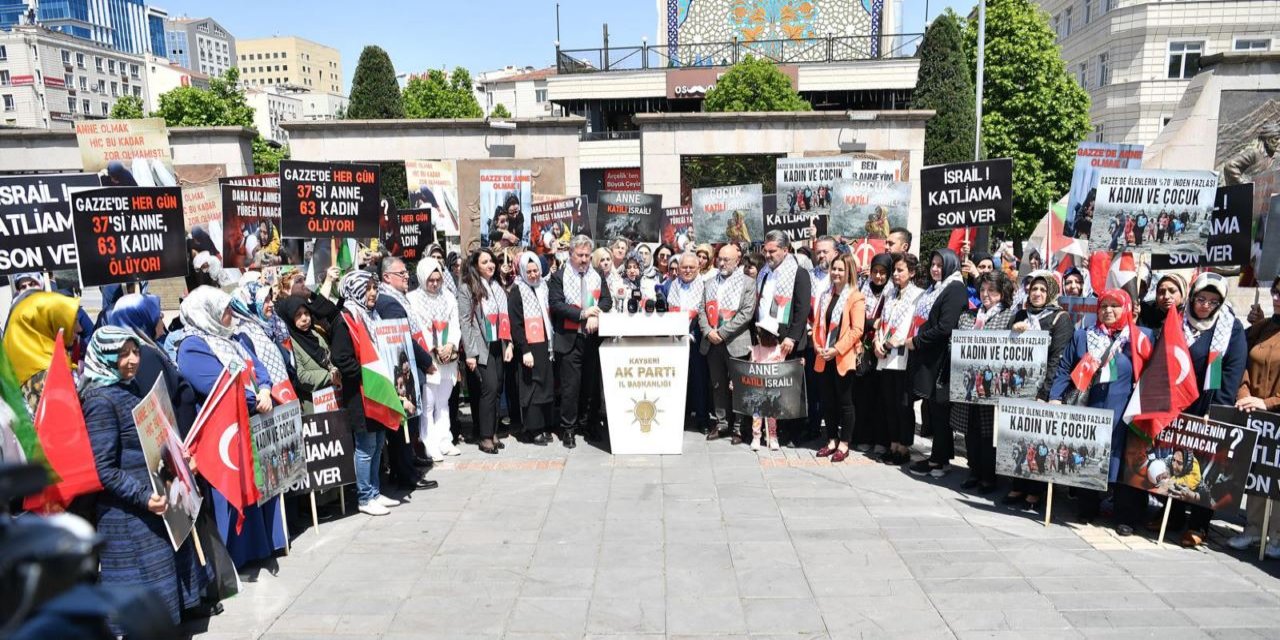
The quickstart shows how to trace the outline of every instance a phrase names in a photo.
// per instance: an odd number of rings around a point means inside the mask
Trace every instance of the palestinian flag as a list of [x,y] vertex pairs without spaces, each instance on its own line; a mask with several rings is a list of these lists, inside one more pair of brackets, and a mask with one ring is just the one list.
[[0,410],[0,460],[9,463],[26,463],[43,466],[48,471],[50,484],[58,482],[60,478],[49,462],[37,433],[29,410],[24,400],[12,366],[4,349],[0,349],[0,398],[3,402],[3,406]]
[[1211,350],[1208,356],[1208,360],[1203,388],[1205,390],[1213,390],[1220,389],[1222,385],[1222,368],[1223,362],[1222,353]]
[[486,342],[492,342],[499,339],[499,314],[496,313],[492,314],[485,314],[482,323],[482,331]]
[[780,325],[784,325],[790,323],[792,310],[791,298],[781,295],[774,295],[774,308],[776,311],[776,317]]
[[1170,308],[1160,337],[1146,369],[1139,378],[1123,415],[1123,420],[1131,425],[1132,429],[1148,440],[1152,440],[1176,417],[1194,402],[1200,395],[1189,351],[1182,329],[1182,315],[1174,308]]
[[433,320],[432,323],[433,332],[435,336],[435,341],[437,345],[443,345],[449,342],[449,335],[450,323],[446,320]]
[[362,367],[361,389],[365,413],[368,418],[390,429],[397,430],[405,417],[404,408],[390,372],[391,368],[382,358],[375,346],[366,328],[344,312],[343,317],[346,323]]
[[1112,261],[1105,280],[1106,289],[1124,289],[1130,296],[1131,300],[1139,300],[1138,294],[1140,285],[1137,265],[1133,253],[1125,252],[1116,255]]

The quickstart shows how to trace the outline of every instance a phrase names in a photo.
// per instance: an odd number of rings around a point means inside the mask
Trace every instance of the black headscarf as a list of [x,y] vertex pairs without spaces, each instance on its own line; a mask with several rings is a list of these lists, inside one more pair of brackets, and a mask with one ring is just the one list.
[[[878,266],[885,268],[886,275],[891,276],[893,272],[894,264],[892,254],[886,253],[879,253],[872,258],[869,271]],[[889,280],[887,278],[885,284],[878,286],[875,285],[873,279],[868,278],[867,283],[873,294],[878,295],[882,292]]]
[[931,269],[932,257],[936,256],[942,258],[941,273],[941,280],[945,281],[948,277],[959,269],[959,260],[955,252],[948,248],[944,247],[936,250],[931,254],[930,265]]
[[[298,295],[291,295],[276,302],[276,313],[284,322],[287,327],[295,349],[301,348],[319,365],[326,368],[330,366],[330,359],[328,350],[324,347],[314,329],[314,324],[316,315],[305,297]],[[312,328],[304,332],[298,329],[295,324],[296,313],[304,308],[311,314],[313,321]]]

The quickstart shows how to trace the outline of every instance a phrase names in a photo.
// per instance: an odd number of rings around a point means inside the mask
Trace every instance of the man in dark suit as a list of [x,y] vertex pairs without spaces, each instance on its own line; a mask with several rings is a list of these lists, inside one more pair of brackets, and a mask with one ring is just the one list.
[[569,260],[561,270],[551,276],[548,282],[548,304],[554,332],[553,345],[560,383],[560,413],[563,446],[571,449],[576,446],[576,432],[587,426],[588,408],[600,405],[598,398],[601,392],[598,331],[600,314],[611,310],[612,300],[600,274],[591,267],[591,255],[595,243],[586,235],[577,235],[571,240]]
[[[409,322],[411,334],[409,338],[413,346],[415,361],[420,373],[423,377],[434,368],[430,353],[422,347],[420,331],[421,322],[411,315],[411,310],[405,295],[409,289],[409,273],[405,261],[396,257],[386,257],[381,261],[382,273],[375,310],[381,320],[405,319]],[[403,489],[432,489],[438,486],[437,480],[428,480],[415,470],[415,463],[424,466],[429,466],[431,462],[424,457],[416,455],[414,449],[418,441],[418,416],[409,419],[403,428],[408,429],[412,441],[406,442],[402,435],[398,434],[388,438],[387,444],[392,476]]]
[[[789,237],[783,231],[775,230],[766,234],[763,252],[767,263],[757,276],[756,292],[759,298],[756,314],[756,326],[776,335],[781,341],[781,350],[787,360],[799,359],[808,345],[808,321],[812,306],[812,285],[809,272],[801,267],[792,252]],[[782,441],[796,443],[796,432],[804,427],[802,419],[799,424],[788,424]]]

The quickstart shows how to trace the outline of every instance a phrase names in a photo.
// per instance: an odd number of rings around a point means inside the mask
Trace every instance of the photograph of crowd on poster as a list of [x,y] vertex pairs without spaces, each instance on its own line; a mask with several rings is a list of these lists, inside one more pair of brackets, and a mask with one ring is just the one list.
[[829,234],[850,239],[866,239],[882,244],[892,228],[908,226],[911,191],[910,184],[906,182],[839,180],[834,185],[834,202],[827,229]]
[[479,175],[479,199],[482,245],[497,247],[527,245],[529,241],[529,219],[533,202],[532,189],[532,172],[528,170],[480,170]]
[[552,254],[558,251],[567,251],[569,242],[572,236],[587,232],[585,214],[583,207],[584,199],[580,197],[575,197],[535,203],[532,208],[531,221],[531,237],[534,241],[532,247],[539,255]]
[[1166,496],[1214,510],[1239,507],[1259,432],[1242,427],[1182,413],[1160,432],[1151,443],[1132,432],[1128,438],[1119,482],[1156,495]]
[[732,382],[732,408],[735,413],[748,416],[768,416],[781,420],[800,419],[807,417],[807,405],[804,364],[801,360],[791,360],[778,363],[757,363],[744,360],[730,359],[730,378]]
[[1062,405],[1054,405],[1031,401],[1001,399],[995,411],[996,456],[996,472],[1003,476],[1058,484],[1103,492],[1107,490],[1109,464],[1114,416],[1112,410]]
[[1102,169],[1141,169],[1144,145],[1117,144],[1085,141],[1079,144],[1077,148],[1070,189],[1067,198],[1067,207],[1063,233],[1069,238],[1088,238],[1092,227],[1097,182]]
[[790,216],[802,215],[806,216],[827,215],[831,212],[834,184],[836,180],[848,178],[856,162],[892,162],[875,160],[857,161],[849,155],[811,158],[779,158],[776,162],[776,188],[778,196],[778,213]]
[[318,492],[355,483],[355,455],[353,435],[348,425],[344,411],[324,411],[318,408],[316,413],[303,415],[301,427],[304,440],[306,459],[306,471],[299,480],[288,488],[288,495],[302,494],[313,491]]
[[661,242],[673,247],[677,253],[693,250],[695,244],[693,224],[692,206],[683,206],[679,207],[670,207],[662,209],[663,219],[661,233]]
[[[1273,499],[1280,499],[1280,413],[1255,410],[1246,412],[1237,409],[1233,406],[1210,405],[1208,419],[1258,432],[1258,436],[1252,456],[1252,462],[1245,485],[1245,494],[1263,496]],[[1280,517],[1279,513],[1272,517]]]
[[16,176],[0,177],[0,276],[24,272],[41,272],[64,268],[75,268],[78,262],[74,237],[71,209],[70,189],[97,187],[101,185],[97,175],[79,173],[32,176]]
[[164,378],[160,377],[132,412],[140,443],[148,469],[153,493],[167,498],[167,507],[163,519],[174,549],[178,549],[191,531],[202,502],[197,485],[184,455],[185,448],[174,430],[176,420]]
[[407,398],[413,405],[412,410],[406,410],[406,417],[419,416],[421,403],[421,384],[415,358],[408,320],[404,319],[376,320],[370,324],[370,334],[383,360],[388,366],[397,391],[402,398]]
[[183,276],[187,275],[186,233],[184,227],[180,187],[127,187],[88,189],[72,193],[73,226],[81,285],[87,287]]
[[950,401],[980,404],[995,404],[1002,399],[1034,400],[1037,389],[1046,377],[1050,334],[1046,331],[1003,331],[955,330],[952,335],[950,354],[951,369]]
[[789,240],[793,242],[807,241],[827,234],[830,215],[813,215],[806,213],[789,214],[778,211],[777,204],[779,197],[775,194],[766,194],[763,199],[764,230],[766,234],[775,230],[781,231],[787,235]]
[[305,240],[281,237],[281,218],[280,189],[267,187],[238,186],[225,182],[221,185],[222,219],[224,228],[223,251],[223,267],[244,270],[258,270],[268,267],[283,265],[303,265]]
[[255,481],[261,493],[260,504],[282,493],[305,476],[307,468],[302,427],[301,404],[297,400],[274,407],[268,414],[256,414],[250,418],[250,431],[255,459]]
[[81,120],[76,122],[76,135],[84,172],[99,174],[103,186],[124,186],[157,187],[178,185],[172,158],[167,128],[162,117],[131,120]]
[[1218,187],[1215,194],[1205,252],[1201,254],[1152,254],[1151,267],[1155,270],[1204,267],[1242,267],[1248,264],[1253,226],[1253,183]]
[[406,181],[409,191],[409,207],[416,209],[430,206],[435,212],[434,226],[445,235],[458,235],[460,230],[455,161],[405,160]]
[[607,191],[598,192],[594,226],[597,243],[607,243],[622,236],[631,241],[633,246],[640,243],[654,243],[658,241],[662,220],[661,207],[662,199],[660,195],[628,191],[615,192]]
[[1177,253],[1204,254],[1207,250],[1217,179],[1212,171],[1133,170],[1107,169],[1099,176],[1089,243],[1091,251],[1130,251],[1136,253],[1162,254]]
[[764,232],[763,219],[763,193],[761,184],[753,184],[692,189],[691,200],[696,242],[716,244],[730,242],[748,243],[763,241]]

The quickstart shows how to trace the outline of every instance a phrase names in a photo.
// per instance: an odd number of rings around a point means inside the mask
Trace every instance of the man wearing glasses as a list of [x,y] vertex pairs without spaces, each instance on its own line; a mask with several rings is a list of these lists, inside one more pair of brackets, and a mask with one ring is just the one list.
[[[392,256],[383,259],[381,263],[381,279],[375,309],[381,319],[404,319],[409,322],[416,364],[423,378],[434,370],[434,364],[425,342],[427,334],[423,328],[430,325],[414,311],[406,296],[409,290],[409,274],[406,264],[402,259]],[[435,480],[428,480],[416,471],[415,466],[430,466],[430,461],[424,456],[419,456],[414,452],[419,439],[418,416],[409,419],[406,425],[413,441],[407,444],[402,437],[387,438],[387,444],[393,479],[404,489],[433,489],[439,485]]]

